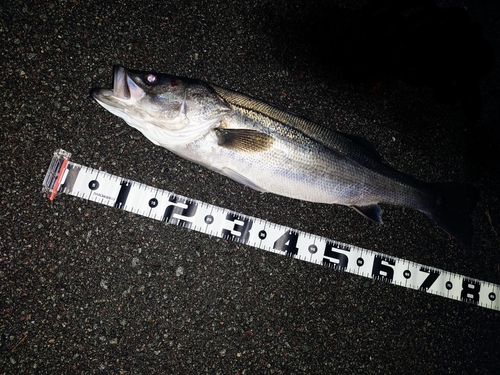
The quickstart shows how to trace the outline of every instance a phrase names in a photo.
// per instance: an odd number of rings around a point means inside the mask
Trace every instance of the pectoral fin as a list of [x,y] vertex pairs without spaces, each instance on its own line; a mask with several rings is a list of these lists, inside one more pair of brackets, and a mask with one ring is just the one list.
[[264,151],[270,148],[274,141],[274,139],[271,135],[250,129],[233,129],[215,128],[214,130],[218,139],[218,145],[222,147],[245,152],[255,152]]
[[382,222],[382,210],[378,204],[371,204],[373,205],[359,206],[349,206],[359,213],[365,217],[373,221],[381,224]]

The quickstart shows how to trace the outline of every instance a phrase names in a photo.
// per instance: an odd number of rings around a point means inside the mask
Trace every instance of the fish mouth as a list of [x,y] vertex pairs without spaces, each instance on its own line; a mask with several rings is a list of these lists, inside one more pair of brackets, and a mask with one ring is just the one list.
[[127,72],[125,68],[121,66],[114,66],[114,72],[113,95],[119,99],[126,100],[130,99],[131,95],[128,83],[129,79]]
[[113,80],[113,89],[97,88],[91,90],[91,96],[96,100],[100,102],[108,102],[112,101],[116,102],[116,99],[120,101],[127,101],[131,99],[139,99],[143,96],[144,92],[130,77],[126,68],[118,65],[114,67]]

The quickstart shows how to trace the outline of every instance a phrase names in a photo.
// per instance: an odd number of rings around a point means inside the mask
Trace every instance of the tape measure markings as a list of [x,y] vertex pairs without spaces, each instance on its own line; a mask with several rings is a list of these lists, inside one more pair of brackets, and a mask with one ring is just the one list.
[[71,154],[63,150],[57,150],[54,154],[43,183],[44,190],[48,193],[49,200],[53,200],[58,191],[150,218],[201,232],[213,236],[237,242],[275,253],[373,279],[500,311],[500,286],[424,265],[322,237],[242,214],[223,208],[119,177],[69,161]]

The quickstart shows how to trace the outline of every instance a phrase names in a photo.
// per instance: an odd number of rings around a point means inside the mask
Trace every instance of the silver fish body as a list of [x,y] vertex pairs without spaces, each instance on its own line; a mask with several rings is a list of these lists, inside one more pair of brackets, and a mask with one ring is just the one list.
[[474,187],[463,184],[432,184],[419,181],[394,169],[383,162],[373,146],[362,138],[340,133],[248,96],[202,81],[165,74],[132,71],[115,66],[114,89],[94,89],[91,93],[98,103],[140,131],[155,144],[164,147],[180,156],[227,176],[258,191],[267,192],[307,201],[350,206],[373,221],[380,222],[382,212],[378,204],[383,203],[404,206],[420,210],[436,221],[444,230],[462,242],[469,242],[472,234],[472,225],[468,214],[476,206],[478,194]]

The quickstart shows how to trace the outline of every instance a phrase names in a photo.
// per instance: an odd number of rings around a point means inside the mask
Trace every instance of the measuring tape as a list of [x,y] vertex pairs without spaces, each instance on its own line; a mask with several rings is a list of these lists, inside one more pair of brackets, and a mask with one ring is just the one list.
[[57,193],[61,192],[134,213],[153,219],[180,226],[268,251],[365,277],[500,311],[499,285],[471,278],[358,247],[300,231],[172,193],[68,161],[72,154],[60,149],[55,152],[43,182],[43,187],[52,201]]

